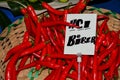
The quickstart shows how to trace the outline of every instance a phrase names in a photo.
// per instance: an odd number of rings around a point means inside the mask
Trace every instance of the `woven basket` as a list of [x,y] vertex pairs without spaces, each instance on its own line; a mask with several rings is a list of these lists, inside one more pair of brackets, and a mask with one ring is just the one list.
[[[20,24],[15,27],[11,27],[11,29],[10,33],[6,36],[7,32],[8,32],[8,28],[7,28],[0,34],[0,38],[1,37],[7,36],[1,41],[0,42],[0,80],[5,80],[4,76],[6,65],[8,63],[3,64],[3,61],[5,57],[7,52],[12,48],[17,45],[21,43],[23,38],[23,35],[26,30],[25,25],[23,19],[22,20],[21,24]],[[87,6],[84,12],[82,13],[92,13],[90,12],[100,14],[104,14],[108,16],[109,16],[110,20],[108,22],[109,29],[112,30],[116,31],[120,30],[120,22],[119,18],[120,20],[120,15],[118,14],[112,13],[110,10],[99,8],[100,9],[89,6]],[[29,80],[28,76],[27,75],[30,70],[31,69],[27,69],[22,71],[21,71],[18,76],[18,80]],[[43,71],[41,75],[37,78],[35,79],[38,80],[44,80],[44,77],[48,75],[48,71],[47,69]],[[18,20],[13,23],[14,24],[18,24],[19,22],[19,20]],[[46,13],[41,13],[43,14],[47,13],[45,12]],[[40,14],[39,16],[41,16]]]

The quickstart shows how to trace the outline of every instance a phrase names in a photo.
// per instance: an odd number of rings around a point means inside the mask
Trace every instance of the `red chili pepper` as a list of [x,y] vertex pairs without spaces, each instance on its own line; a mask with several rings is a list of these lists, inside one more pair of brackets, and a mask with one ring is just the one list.
[[[89,58],[87,55],[82,55],[82,59],[81,66],[81,74],[83,77],[85,75],[85,71],[87,66],[87,62]],[[84,77],[84,78],[85,78],[86,77]]]
[[69,74],[66,76],[74,80],[78,80],[77,77],[77,75]]
[[16,53],[21,49],[23,49],[27,47],[27,48],[31,46],[32,46],[31,42],[24,42],[26,43],[22,43],[14,47],[8,51],[6,56],[4,60],[5,63],[10,57]]
[[17,80],[17,73],[15,65],[16,65],[16,62],[19,56],[19,53],[18,53],[14,55],[8,63],[6,67],[5,74],[5,80]]
[[105,38],[105,34],[102,34],[96,38],[95,47],[95,52],[98,52],[99,49],[102,44],[102,42]]
[[103,73],[100,69],[98,72],[98,80],[103,80]]
[[56,50],[60,53],[62,53],[61,49],[57,46],[57,44],[54,39],[54,37],[49,28],[47,26],[47,31],[49,32],[47,32],[50,39],[50,40],[54,46]]
[[109,19],[109,17],[105,15],[97,15],[97,19],[98,21],[101,20],[105,19]]
[[93,80],[98,80],[98,76],[97,78],[98,74],[98,60],[96,52],[93,57],[93,71],[92,69],[93,73]]
[[118,54],[118,48],[115,48],[111,53],[109,59],[106,63],[99,66],[99,70],[105,70],[109,68],[114,62]]
[[59,11],[51,7],[48,3],[44,2],[41,3],[44,8],[46,8],[46,9],[54,14],[59,15],[64,15],[64,11]]
[[16,70],[17,70],[15,65],[16,65],[17,62],[19,58],[20,52],[28,48],[29,47],[26,47],[22,48],[24,47],[19,47],[19,53],[17,49],[17,53],[14,55],[12,57],[8,63],[6,67],[5,76],[5,80],[17,80],[17,74],[18,74]]
[[28,49],[23,51],[20,56],[21,57],[32,54],[33,53],[42,49],[46,46],[46,43],[44,42],[39,43],[38,45],[31,47],[33,48],[28,48]]
[[60,66],[57,70],[56,68],[56,73],[54,79],[55,80],[59,80],[61,78],[62,66]]
[[23,42],[23,43],[28,42],[29,42],[29,33],[27,31],[24,33]]
[[31,5],[28,5],[27,8],[27,10],[29,14],[33,21],[37,24],[38,22],[38,18],[36,13],[34,9]]
[[66,67],[62,73],[60,80],[65,80],[68,74],[68,73],[72,67],[75,61],[73,60],[70,64],[69,63],[67,67],[66,65]]
[[100,64],[105,57],[112,51],[114,50],[117,44],[118,38],[118,37],[117,33],[113,32],[114,35],[113,36],[114,39],[112,43],[108,46],[106,50],[101,53],[102,55],[101,54],[98,60],[98,64]]
[[54,75],[56,71],[57,70],[52,70],[52,72],[43,80],[51,80],[51,79]]
[[24,56],[21,61],[20,60],[19,67],[17,68],[22,68],[25,64],[29,57],[30,56]]
[[48,22],[43,22],[41,23],[42,27],[51,27],[59,25],[69,26],[72,27],[78,28],[80,27],[74,24],[69,23],[69,22],[62,21],[58,21],[52,22],[54,21],[50,21]]
[[105,34],[105,31],[106,33],[105,29],[107,25],[107,21],[110,19],[105,19],[102,23],[99,29],[98,35],[103,34],[103,30]]
[[90,0],[79,0],[79,1],[76,5],[69,9],[68,8],[68,13],[79,13],[83,10],[85,9],[86,5]]
[[[47,47],[45,47],[45,49],[44,47],[40,56],[39,61],[43,61],[45,59],[47,52]],[[36,69],[39,70],[41,66],[40,65],[39,63],[37,66],[36,64]]]

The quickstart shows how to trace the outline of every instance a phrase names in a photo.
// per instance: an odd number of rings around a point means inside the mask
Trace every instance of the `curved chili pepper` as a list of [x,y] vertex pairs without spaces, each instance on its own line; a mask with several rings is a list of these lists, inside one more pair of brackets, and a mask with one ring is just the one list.
[[[20,52],[28,48],[29,47],[26,47],[22,48],[24,47],[20,47],[18,48],[20,49],[16,48],[18,49],[16,54],[12,56],[12,57],[8,63],[6,67],[5,76],[5,80],[17,80],[17,74],[18,74],[16,70],[16,66],[15,66],[19,58]],[[30,44],[29,48],[31,46]],[[19,53],[18,51],[19,50]]]
[[[47,47],[45,47],[45,49],[44,47],[40,56],[39,61],[43,61],[45,59],[47,52]],[[39,70],[41,66],[40,65],[39,63],[37,66],[36,64],[36,69]]]
[[49,28],[47,26],[47,31],[49,32],[47,32],[50,39],[50,40],[55,47],[56,50],[60,53],[62,53],[61,49],[57,46],[57,44],[54,39],[54,37],[51,32]]
[[112,64],[112,62],[113,64],[118,54],[118,48],[116,48],[111,52],[109,60],[104,64],[99,66],[99,70],[105,70],[111,66]]
[[72,67],[75,61],[73,60],[70,64],[69,63],[67,67],[66,65],[66,67],[62,73],[60,80],[65,80],[68,74],[68,73]]
[[31,5],[28,5],[27,8],[28,13],[32,19],[37,25],[38,22],[38,18],[36,13],[34,9]]
[[50,21],[48,22],[43,22],[41,23],[42,27],[51,27],[59,25],[69,26],[72,27],[78,28],[80,27],[74,24],[69,23],[69,22],[62,21],[58,21],[52,22],[54,21]]
[[106,50],[101,53],[102,54],[99,58],[98,60],[98,64],[100,64],[105,57],[113,50],[115,49],[117,41],[118,41],[118,37],[117,33],[113,32],[114,34],[113,38],[114,36],[114,41],[112,41],[112,43],[108,46]]
[[68,8],[68,13],[79,13],[83,10],[85,9],[86,5],[90,0],[79,0],[79,1],[76,5],[69,9]]
[[18,68],[22,68],[25,64],[29,57],[30,56],[24,56],[20,62]]
[[16,53],[21,49],[25,49],[24,48],[32,46],[31,42],[24,42],[26,43],[22,43],[14,47],[8,51],[6,56],[4,60],[5,63],[10,57]]
[[105,29],[107,25],[107,21],[110,19],[105,19],[102,23],[99,29],[98,35],[103,34],[103,31],[106,32]]
[[97,78],[98,74],[98,62],[97,53],[95,53],[93,57],[93,80],[98,80],[98,76]]
[[55,70],[51,70],[53,71],[43,80],[51,80],[51,79],[54,75],[56,71]]
[[21,57],[32,54],[33,53],[42,49],[46,46],[46,43],[44,42],[42,42],[37,45],[31,48],[29,48],[23,51],[20,55],[20,57]]
[[48,3],[44,2],[41,3],[44,8],[46,8],[46,9],[54,14],[59,15],[64,15],[64,11],[59,11],[51,7]]
[[102,44],[102,43],[105,38],[105,34],[102,34],[96,38],[95,47],[95,52],[98,52],[99,49]]
[[74,80],[78,80],[77,77],[77,75],[69,74],[66,76]]
[[18,53],[14,55],[8,63],[6,67],[5,76],[5,80],[17,80],[17,76],[16,69],[15,65],[18,58],[20,54]]
[[28,42],[29,42],[29,34],[27,30],[24,34],[23,41],[23,43]]

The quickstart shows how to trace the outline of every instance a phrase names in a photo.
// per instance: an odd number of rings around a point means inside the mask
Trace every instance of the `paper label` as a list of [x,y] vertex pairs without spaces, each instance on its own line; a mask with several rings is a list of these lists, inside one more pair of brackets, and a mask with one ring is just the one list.
[[86,55],[94,55],[95,45],[96,29],[96,23],[97,15],[95,14],[67,14],[67,22],[69,22],[77,25],[78,27],[79,25],[79,28],[75,28],[68,26],[66,27],[65,42],[64,50],[64,54],[76,54],[80,53]]

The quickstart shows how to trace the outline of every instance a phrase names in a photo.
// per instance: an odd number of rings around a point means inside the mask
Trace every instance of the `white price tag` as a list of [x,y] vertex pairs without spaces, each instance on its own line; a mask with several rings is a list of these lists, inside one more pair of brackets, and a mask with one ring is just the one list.
[[74,54],[81,53],[83,56],[83,54],[86,55],[94,55],[95,44],[93,43],[95,43],[96,29],[96,23],[97,15],[95,14],[67,14],[67,22],[69,22],[75,24],[79,26],[79,28],[74,28],[67,26],[66,29],[65,44],[64,50],[64,54]]

